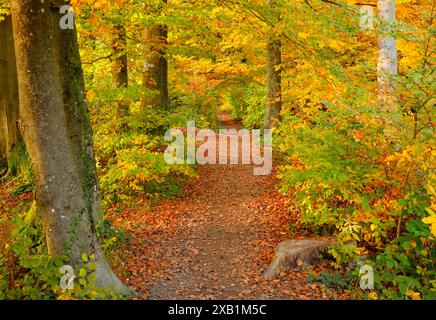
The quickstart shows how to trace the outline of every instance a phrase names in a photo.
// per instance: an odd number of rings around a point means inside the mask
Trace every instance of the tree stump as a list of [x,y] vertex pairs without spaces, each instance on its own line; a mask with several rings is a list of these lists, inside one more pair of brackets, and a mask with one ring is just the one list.
[[312,265],[320,261],[321,251],[325,251],[328,245],[332,244],[333,242],[316,240],[287,240],[279,243],[272,261],[263,274],[266,279],[271,278],[277,275],[281,272],[294,268],[304,266]]

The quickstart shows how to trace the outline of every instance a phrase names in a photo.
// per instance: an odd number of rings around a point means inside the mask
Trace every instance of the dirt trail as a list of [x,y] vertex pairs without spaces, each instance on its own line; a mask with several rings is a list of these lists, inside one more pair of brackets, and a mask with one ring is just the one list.
[[[125,250],[127,258],[126,267],[128,275],[123,279],[148,299],[317,299],[340,298],[340,294],[317,284],[307,284],[307,271],[296,271],[283,274],[272,280],[264,280],[261,275],[263,270],[267,267],[277,243],[287,238],[288,208],[276,190],[274,176],[254,176],[252,165],[208,165],[199,168],[198,177],[186,186],[186,195],[182,198],[171,199],[162,203],[151,213],[135,214],[136,226],[130,226],[130,230],[135,234],[135,238]],[[222,122],[224,127],[235,127],[236,123],[226,118]],[[119,217],[119,223],[133,219],[126,213]],[[320,265],[314,268],[318,271],[324,267]],[[141,221],[147,223],[145,227],[139,225]]]

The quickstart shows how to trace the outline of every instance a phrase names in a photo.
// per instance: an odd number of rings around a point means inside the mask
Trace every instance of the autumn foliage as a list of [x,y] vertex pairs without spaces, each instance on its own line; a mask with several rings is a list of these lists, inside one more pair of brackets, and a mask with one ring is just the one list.
[[[215,298],[259,298],[261,292],[270,290],[274,298],[435,299],[436,176],[434,72],[434,0],[402,0],[396,2],[396,21],[392,23],[390,36],[395,37],[398,51],[398,75],[380,75],[377,71],[378,33],[384,22],[375,16],[373,29],[361,29],[360,1],[299,1],[276,0],[274,6],[268,6],[264,0],[182,1],[72,0],[82,63],[86,86],[86,97],[93,129],[97,167],[106,217],[98,232],[105,251],[118,274],[145,298]],[[267,48],[271,38],[280,39],[281,63],[276,69],[281,73],[281,118],[273,130],[275,175],[258,180],[241,173],[243,169],[222,171],[190,165],[173,166],[165,163],[163,153],[167,144],[162,137],[169,128],[185,128],[187,121],[195,120],[197,127],[218,129],[221,124],[216,114],[229,113],[242,128],[263,128],[267,95]],[[24,219],[32,209],[34,178],[27,168],[21,174],[0,182],[0,207],[5,248],[0,251],[0,298],[95,298],[94,288],[87,283],[70,295],[61,292],[53,278],[63,260],[48,256],[38,218]],[[247,221],[253,216],[257,238],[238,230],[250,243],[242,243],[235,261],[250,270],[237,281],[245,293],[238,296],[232,289],[191,291],[181,287],[174,296],[152,288],[185,265],[194,273],[200,270],[195,262],[198,247],[189,242],[194,231],[206,237],[213,232],[203,218],[213,219],[222,211],[238,214],[226,201],[237,200],[235,196],[222,197],[212,189],[217,185],[230,194],[242,191],[248,206],[241,216]],[[337,240],[329,250],[331,262],[314,267],[314,280],[324,270],[324,284],[307,284],[306,274],[279,275],[284,282],[270,284],[259,278],[260,271],[267,266],[277,242],[291,237],[321,237]],[[168,62],[168,106],[144,106],[144,98],[162,94],[144,84],[144,73],[153,53]],[[374,266],[375,290],[361,291],[356,284],[361,263]],[[392,85],[389,107],[381,102],[376,80],[382,76]],[[121,85],[114,78],[119,57],[126,57],[129,84]],[[151,44],[144,42],[143,30],[154,31],[158,27],[168,31],[167,37]],[[228,230],[241,223],[224,214],[222,223]],[[223,172],[229,175],[241,175],[241,180],[226,178],[240,189],[228,188]],[[9,1],[0,1],[0,16],[9,14]],[[182,253],[178,243],[184,241],[192,252]],[[161,255],[177,257],[164,262],[158,261]],[[208,276],[207,282],[213,284],[219,277]],[[377,1],[369,1],[376,15]],[[210,244],[208,248],[219,251],[220,245]],[[248,256],[255,261],[248,263],[241,258]],[[172,247],[163,248],[162,239]],[[11,217],[18,219],[11,227]],[[126,33],[117,33],[121,26]]]

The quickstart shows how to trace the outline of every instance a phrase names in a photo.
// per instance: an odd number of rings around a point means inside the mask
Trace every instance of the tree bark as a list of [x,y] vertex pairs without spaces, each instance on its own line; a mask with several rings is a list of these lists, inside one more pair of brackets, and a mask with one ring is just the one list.
[[[281,87],[281,42],[278,35],[271,33],[268,40],[267,51],[267,98],[265,111],[264,126],[265,129],[272,129],[280,119],[280,114],[282,102],[281,101],[282,96]],[[274,5],[273,0],[268,0],[269,8],[273,9]]]
[[62,30],[59,26],[59,13],[57,8],[54,8],[51,14],[52,34],[52,41],[57,70],[57,75],[61,83],[64,113],[66,117],[69,142],[82,179],[83,192],[88,198],[95,224],[99,224],[102,220],[103,214],[99,184],[96,172],[96,165],[94,153],[93,134],[88,114],[85,95],[86,93],[83,73],[76,32],[75,29],[71,30]]
[[[112,54],[115,58],[112,64],[112,72],[113,80],[115,88],[128,88],[128,64],[127,47],[126,30],[124,26],[120,25],[117,25],[113,27],[114,33],[114,37],[112,43]],[[125,99],[121,99],[116,102],[117,104],[117,117],[120,118],[128,114],[128,104]]]
[[395,88],[394,80],[392,78],[398,74],[398,64],[396,40],[390,33],[392,32],[392,24],[395,20],[395,0],[378,0],[377,6],[378,8],[378,14],[381,22],[378,39],[378,61],[377,65],[378,83],[378,96],[381,107],[391,109],[394,103],[393,92]]
[[145,46],[145,57],[142,83],[143,83],[144,94],[142,100],[142,106],[160,109],[165,109],[169,107],[168,88],[168,64],[165,55],[165,48],[167,44],[167,26],[163,25],[156,25],[143,30],[143,39]]
[[[49,2],[13,0],[11,6],[16,55],[20,104],[20,114],[23,121],[23,136],[29,153],[36,182],[36,204],[44,225],[49,253],[53,255],[66,255],[71,265],[77,268],[82,264],[82,254],[94,254],[97,267],[95,271],[97,278],[95,283],[98,287],[111,289],[123,294],[130,294],[130,290],[124,286],[113,272],[106,260],[96,235],[96,226],[92,209],[92,197],[86,194],[87,180],[94,177],[83,176],[83,170],[90,174],[94,170],[82,167],[91,165],[89,159],[93,158],[92,139],[89,123],[86,116],[80,125],[68,123],[87,111],[79,107],[84,105],[83,92],[79,98],[77,88],[83,84],[83,80],[78,80],[81,76],[81,69],[75,57],[64,58],[68,66],[58,66],[59,43],[54,44],[53,36],[59,31],[53,25]],[[65,48],[77,48],[77,43],[64,33]],[[78,152],[75,144],[85,140],[87,146]],[[78,74],[60,77],[60,70],[67,70]],[[70,93],[66,83],[71,81],[70,85],[74,92]],[[82,135],[72,136],[85,129]],[[69,114],[74,110],[79,116]]]
[[18,144],[21,140],[21,136],[18,127],[19,112],[18,89],[14,46],[12,28],[12,21],[11,16],[6,16],[4,21],[0,21],[0,110],[0,172],[2,168],[8,168],[10,174],[17,175],[17,166],[10,163],[11,155],[16,151]]
[[126,51],[127,47],[126,34],[126,29],[121,25],[117,25],[113,27],[114,31],[114,37],[112,43],[112,55],[116,58],[113,62],[112,68],[112,72],[114,84],[115,88],[122,88],[128,86],[128,59]]

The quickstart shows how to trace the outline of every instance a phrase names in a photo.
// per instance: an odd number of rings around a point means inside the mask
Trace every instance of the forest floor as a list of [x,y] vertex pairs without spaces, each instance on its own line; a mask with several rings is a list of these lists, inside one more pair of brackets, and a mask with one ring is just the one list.
[[[328,264],[322,263],[304,270],[293,270],[279,275],[271,280],[264,279],[262,273],[270,262],[278,243],[291,237],[290,226],[295,225],[299,214],[290,210],[285,198],[277,191],[278,178],[273,174],[266,176],[254,176],[252,165],[207,165],[197,167],[197,177],[186,183],[183,197],[159,200],[150,208],[149,199],[135,199],[133,204],[124,204],[108,210],[108,215],[113,224],[131,236],[130,240],[118,247],[110,256],[112,264],[122,280],[136,291],[141,299],[348,299],[350,294],[347,290],[341,291],[331,289],[318,282],[309,283],[308,278],[310,273],[317,274],[324,270],[332,270]],[[14,217],[14,208],[22,208],[18,212],[25,212],[33,198],[33,192],[27,191],[19,195],[13,195],[8,191],[17,187],[12,182],[0,184],[0,244],[2,250],[7,242]],[[239,124],[226,115],[221,115],[221,127],[226,128],[236,128]],[[306,232],[293,228],[292,238],[316,238]]]
[[[309,269],[290,271],[282,274],[271,280],[263,279],[262,274],[270,262],[277,243],[290,238],[289,225],[294,220],[284,199],[277,191],[275,174],[267,176],[253,176],[253,165],[207,165],[198,167],[198,176],[186,185],[184,197],[165,200],[152,209],[139,210],[135,209],[118,212],[112,220],[116,226],[128,232],[134,237],[121,249],[123,258],[114,263],[122,279],[145,299],[348,299],[349,292],[333,290],[319,283],[311,283],[307,280],[310,271],[316,274],[323,270],[330,269],[329,265],[321,263]],[[236,127],[237,123],[225,116],[221,116],[222,127]],[[303,236],[293,235],[295,239]]]

